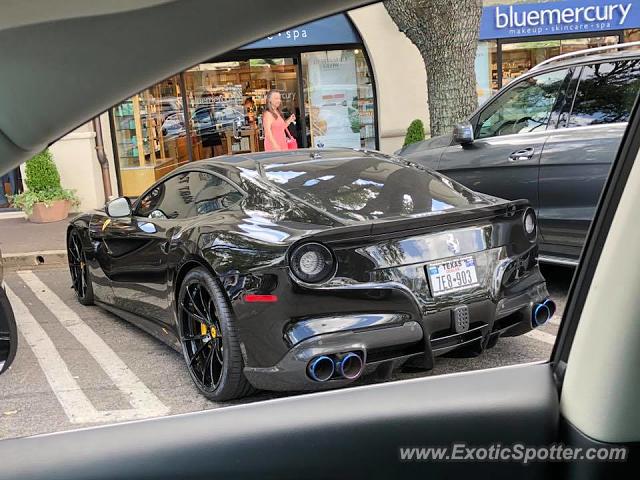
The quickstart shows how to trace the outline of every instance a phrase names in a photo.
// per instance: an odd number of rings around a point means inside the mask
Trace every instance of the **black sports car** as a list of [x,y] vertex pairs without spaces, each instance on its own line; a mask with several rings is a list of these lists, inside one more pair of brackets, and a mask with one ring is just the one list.
[[276,390],[313,390],[349,384],[366,371],[388,372],[403,365],[429,369],[435,357],[454,350],[461,354],[476,354],[494,345],[500,336],[520,335],[545,322],[555,311],[537,264],[536,215],[525,201],[506,201],[476,193],[440,175],[396,157],[369,151],[330,149],[229,156],[187,164],[157,182],[132,205],[126,197],[113,200],[101,211],[88,212],[72,220],[68,232],[68,254],[73,285],[81,304],[96,303],[134,323],[180,351],[198,388],[210,399],[227,400],[248,394],[253,388]]

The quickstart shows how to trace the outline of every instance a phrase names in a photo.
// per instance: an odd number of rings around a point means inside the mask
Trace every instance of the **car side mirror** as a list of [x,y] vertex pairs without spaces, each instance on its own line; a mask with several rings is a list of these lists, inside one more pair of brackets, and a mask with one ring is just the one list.
[[459,123],[460,124],[455,125],[453,133],[453,141],[457,144],[463,145],[467,145],[473,143],[474,137],[473,127],[469,122]]
[[[12,363],[15,357],[18,345],[18,338],[17,327],[14,315],[5,292],[0,285],[0,374],[6,371]],[[0,279],[2,278],[1,265],[0,267]]]
[[119,197],[115,199],[108,202],[105,207],[105,211],[109,217],[116,218],[128,217],[132,215],[132,212],[130,200],[126,197]]

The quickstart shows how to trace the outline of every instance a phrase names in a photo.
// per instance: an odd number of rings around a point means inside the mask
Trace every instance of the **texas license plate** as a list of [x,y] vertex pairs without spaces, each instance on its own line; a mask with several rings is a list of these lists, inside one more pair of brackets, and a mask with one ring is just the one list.
[[427,265],[426,269],[432,291],[433,296],[437,296],[449,293],[465,290],[473,287],[479,284],[476,271],[475,259],[472,256],[455,259],[434,264]]

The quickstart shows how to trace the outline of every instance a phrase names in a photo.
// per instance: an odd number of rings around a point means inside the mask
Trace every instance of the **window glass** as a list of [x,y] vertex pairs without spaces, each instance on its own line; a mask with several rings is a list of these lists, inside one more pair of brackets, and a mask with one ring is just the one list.
[[361,49],[338,50],[302,53],[302,60],[306,121],[308,132],[308,145],[315,148],[338,147],[363,148],[375,149],[375,114],[373,85],[365,56]]
[[502,84],[503,86],[518,78],[529,70],[534,66],[545,60],[560,54],[560,40],[541,40],[543,41],[529,42],[507,43],[502,46]]
[[475,62],[476,82],[476,89],[478,97],[478,103],[481,105],[488,101],[499,88],[497,78],[497,45],[496,41],[482,41],[478,43]]
[[584,67],[581,76],[568,125],[570,127],[604,124],[628,121],[640,84],[640,60],[630,60],[612,63],[602,63]]
[[506,43],[502,45],[502,85],[506,85],[512,81],[518,78],[536,65],[546,60],[559,55],[585,49],[611,45],[618,43],[618,35],[581,38],[543,39],[533,42],[528,42]]
[[546,128],[551,113],[561,87],[569,70],[561,70],[529,78],[519,82],[512,88],[491,104],[481,113],[477,129],[476,138],[482,138],[543,130]]
[[[264,151],[264,137],[262,129],[262,116],[266,103],[266,96],[269,90],[274,89],[280,92],[282,101],[281,108],[285,119],[293,114],[300,117],[299,104],[297,66],[294,58],[257,58],[248,60],[205,63],[198,64],[184,73],[186,97],[191,117],[191,129],[194,161],[224,155]],[[289,126],[289,132],[295,136],[299,134],[300,125],[296,123]],[[301,145],[301,137],[297,140]]]
[[415,215],[469,206],[477,199],[473,193],[456,185],[448,179],[437,177],[425,170],[408,168],[402,164],[367,157],[348,159],[329,159],[313,162],[266,164],[264,168],[266,178],[286,191],[314,205],[335,215],[352,220],[368,220],[401,215]]
[[215,175],[196,171],[178,174],[159,184],[146,194],[141,200],[136,212],[138,216],[173,219],[186,218],[213,212],[229,206],[238,201],[242,195],[232,185]]
[[155,181],[189,160],[179,77],[174,76],[155,85],[135,95],[113,108],[113,119],[123,195],[135,197],[141,194]]

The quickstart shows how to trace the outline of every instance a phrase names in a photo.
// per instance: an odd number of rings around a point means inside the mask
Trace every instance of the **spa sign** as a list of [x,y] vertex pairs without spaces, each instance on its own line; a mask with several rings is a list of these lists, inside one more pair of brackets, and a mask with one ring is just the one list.
[[296,27],[285,31],[279,32],[265,38],[244,46],[242,49],[277,48],[286,47],[327,45],[338,44],[348,44],[359,43],[360,40],[351,23],[344,14],[337,14]]
[[635,28],[640,26],[640,0],[619,1],[611,0],[599,0],[577,1],[565,1],[542,3],[522,3],[507,5],[495,5],[483,8],[480,30],[480,40],[583,33],[588,36],[595,32]]

